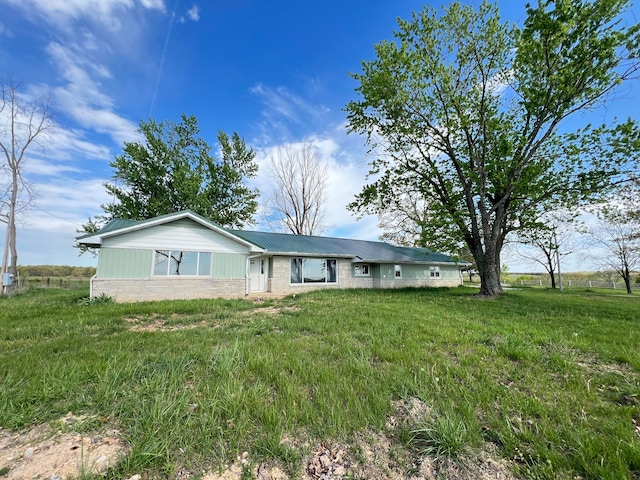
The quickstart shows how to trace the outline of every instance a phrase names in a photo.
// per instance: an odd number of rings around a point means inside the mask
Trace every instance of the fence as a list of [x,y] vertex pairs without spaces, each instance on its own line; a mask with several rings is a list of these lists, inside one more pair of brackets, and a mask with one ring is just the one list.
[[90,279],[82,277],[58,277],[48,276],[36,277],[18,276],[17,281],[17,285],[18,289],[41,288],[58,288],[65,289],[88,288]]
[[[603,281],[573,280],[569,278],[563,278],[563,288],[577,287],[590,288],[617,289],[626,291],[626,287],[624,281]],[[534,279],[522,279],[505,282],[512,286],[523,286],[525,285],[530,286],[551,287],[551,282],[549,278],[538,278]],[[632,290],[640,290],[640,283],[631,283]],[[556,287],[559,287],[559,283],[556,278]]]

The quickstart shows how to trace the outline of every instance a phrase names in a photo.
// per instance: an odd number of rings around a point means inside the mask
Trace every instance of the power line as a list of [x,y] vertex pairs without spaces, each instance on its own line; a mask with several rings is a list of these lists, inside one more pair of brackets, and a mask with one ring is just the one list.
[[77,226],[79,227],[83,227],[84,226],[68,219],[55,214],[51,212],[45,210],[38,207],[32,207],[36,210],[38,210],[52,216]]

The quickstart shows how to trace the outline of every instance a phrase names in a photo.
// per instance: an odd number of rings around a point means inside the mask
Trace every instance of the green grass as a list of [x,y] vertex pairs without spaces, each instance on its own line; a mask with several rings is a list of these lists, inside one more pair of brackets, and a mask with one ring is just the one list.
[[[274,460],[295,475],[307,450],[281,441],[285,437],[314,441],[350,438],[361,431],[384,431],[387,416],[393,413],[392,400],[419,397],[434,413],[407,435],[391,436],[419,454],[452,457],[492,445],[523,479],[632,479],[640,477],[640,441],[633,422],[640,424],[640,406],[623,399],[640,397],[640,297],[573,290],[562,293],[537,289],[510,290],[497,300],[479,299],[473,289],[437,289],[322,291],[266,304],[281,309],[279,315],[269,315],[250,302],[241,300],[209,300],[127,304],[83,304],[84,290],[36,290],[0,300],[0,427],[15,429],[57,420],[70,411],[117,422],[130,446],[130,453],[109,477],[121,479],[142,471],[166,478],[182,467],[198,471],[232,460],[246,450],[253,460]],[[154,324],[172,328],[148,331],[131,328]]]

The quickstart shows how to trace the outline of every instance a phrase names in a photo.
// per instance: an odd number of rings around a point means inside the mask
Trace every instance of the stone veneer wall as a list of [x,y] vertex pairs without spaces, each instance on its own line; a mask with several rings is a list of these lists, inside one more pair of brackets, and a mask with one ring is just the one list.
[[153,301],[162,300],[189,299],[206,298],[236,298],[245,296],[245,279],[225,279],[199,278],[156,277],[145,279],[102,279],[96,278],[92,280],[92,293],[94,297],[103,294],[113,297],[117,302]]
[[315,284],[290,284],[290,257],[274,257],[272,278],[270,280],[271,292],[279,294],[292,294],[328,288],[395,288],[431,286],[436,287],[453,287],[461,285],[461,277],[449,278],[405,279],[384,279],[368,277],[353,277],[352,272],[352,264],[350,259],[338,259],[338,282],[334,284],[319,283]]

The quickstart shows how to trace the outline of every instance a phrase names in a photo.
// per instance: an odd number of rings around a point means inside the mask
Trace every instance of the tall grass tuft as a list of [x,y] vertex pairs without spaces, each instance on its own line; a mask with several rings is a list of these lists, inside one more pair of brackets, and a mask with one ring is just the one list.
[[471,436],[462,418],[452,411],[448,411],[441,414],[435,414],[427,419],[423,419],[417,427],[411,431],[410,445],[414,447],[421,456],[429,456],[439,459],[457,459],[464,454],[470,451]]

